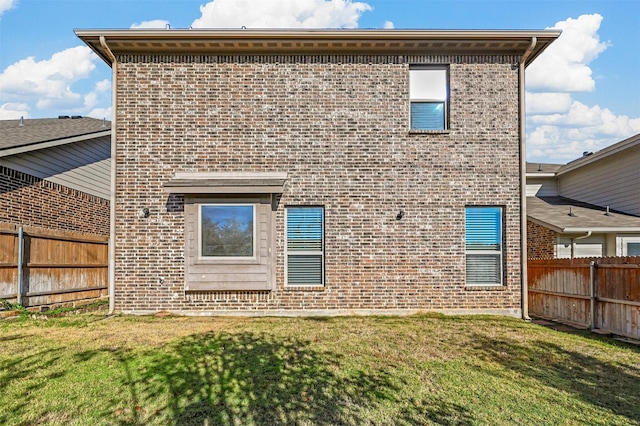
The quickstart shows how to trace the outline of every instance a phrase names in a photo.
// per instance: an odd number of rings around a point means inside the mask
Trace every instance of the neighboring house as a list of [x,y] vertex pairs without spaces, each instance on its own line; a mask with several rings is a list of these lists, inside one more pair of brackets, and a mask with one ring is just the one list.
[[189,30],[77,30],[76,34],[113,68],[116,181],[114,199],[112,308],[140,313],[164,310],[181,313],[309,315],[433,311],[526,315],[526,300],[522,296],[526,257],[522,252],[524,217],[524,135],[523,124],[524,69],[561,33],[556,31],[252,30]]
[[640,255],[640,133],[595,153],[585,153],[583,157],[565,165],[543,164],[527,164],[528,253],[530,258],[545,257],[559,257],[622,256]]
[[60,118],[7,120],[0,121],[0,221],[14,224],[105,235],[109,235],[110,161],[111,122],[91,118],[60,116]]

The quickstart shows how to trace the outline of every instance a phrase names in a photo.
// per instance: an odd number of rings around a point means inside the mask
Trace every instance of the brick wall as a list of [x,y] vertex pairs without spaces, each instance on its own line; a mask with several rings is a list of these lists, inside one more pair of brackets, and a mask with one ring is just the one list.
[[527,221],[527,256],[529,259],[542,258],[554,258],[555,256],[556,233],[549,229],[531,221]]
[[[499,310],[517,312],[520,307],[520,247],[518,73],[511,65],[519,59],[512,56],[151,56],[120,56],[117,72],[116,170],[116,308],[127,311],[181,310],[186,311],[255,311],[388,309],[393,310]],[[176,172],[240,172],[288,172],[289,178],[277,205],[275,234],[276,286],[271,292],[184,292],[184,196],[164,193],[162,187]],[[326,286],[322,289],[284,289],[284,208],[288,205],[323,205],[325,209]],[[483,288],[465,287],[465,205],[496,205],[505,207],[505,286]],[[412,135],[408,130],[409,64],[450,64],[450,132]],[[144,206],[151,210],[148,219],[137,215]],[[403,220],[395,220],[399,209],[405,212]]]
[[59,230],[66,230],[103,235],[109,235],[109,201],[2,166],[0,166],[0,221],[25,226],[35,226]]

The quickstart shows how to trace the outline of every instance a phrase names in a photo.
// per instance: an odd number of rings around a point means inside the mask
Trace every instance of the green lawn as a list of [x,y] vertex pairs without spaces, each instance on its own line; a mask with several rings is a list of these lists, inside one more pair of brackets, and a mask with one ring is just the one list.
[[274,318],[225,318],[139,317],[119,316],[107,319],[100,312],[52,319],[24,319],[0,321],[0,424],[37,424],[92,425],[97,424],[298,425],[487,424],[493,425],[640,424],[640,348],[586,332],[565,333],[512,318],[492,317],[449,317],[434,315],[403,317]]

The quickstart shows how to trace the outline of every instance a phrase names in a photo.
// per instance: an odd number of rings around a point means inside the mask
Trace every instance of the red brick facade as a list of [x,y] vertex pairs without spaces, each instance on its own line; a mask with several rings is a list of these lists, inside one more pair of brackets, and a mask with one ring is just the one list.
[[544,258],[555,258],[556,233],[549,229],[531,221],[527,221],[527,256],[529,259]]
[[109,201],[2,166],[0,166],[0,221],[25,226],[35,226],[58,230],[67,230],[109,236]]
[[[116,309],[130,311],[302,312],[410,311],[419,310],[497,311],[518,315],[521,306],[520,231],[519,126],[518,56],[175,56],[119,56],[115,86],[116,92]],[[177,172],[288,172],[288,178],[275,213],[275,287],[269,292],[185,292],[185,225],[184,196],[164,193],[163,186]],[[290,205],[320,205],[325,207],[325,287],[310,289],[284,288],[284,208]],[[504,287],[469,287],[465,285],[465,206],[504,206]],[[409,64],[449,64],[450,86],[450,131],[430,133],[409,133]],[[144,208],[149,208],[149,218],[138,214]],[[401,209],[405,217],[395,219]]]

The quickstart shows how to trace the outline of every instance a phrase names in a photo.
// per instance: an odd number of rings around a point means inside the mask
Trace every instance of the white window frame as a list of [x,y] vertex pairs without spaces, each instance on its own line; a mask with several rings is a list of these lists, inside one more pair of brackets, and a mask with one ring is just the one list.
[[[469,205],[465,207],[465,236],[464,240],[465,248],[465,285],[471,287],[487,287],[504,286],[504,277],[505,269],[504,265],[505,252],[504,218],[505,208],[502,206],[491,206]],[[467,210],[472,209],[478,209],[481,208],[499,209],[500,250],[469,250],[467,247],[467,241],[466,224]],[[467,282],[467,269],[469,266],[467,261],[468,257],[474,255],[498,255],[498,260],[499,270],[498,272],[499,282],[491,283]]]
[[[410,101],[409,114],[409,127],[411,131],[420,132],[432,132],[445,131],[449,130],[449,100],[450,96],[449,65],[409,65],[409,97]],[[411,117],[411,105],[420,103],[443,103],[443,129],[431,129],[414,127]],[[439,72],[443,72],[444,82],[443,80],[444,87],[440,87],[439,82],[435,85],[428,84],[426,85],[418,83],[419,77],[422,72],[425,75],[438,72],[434,76],[434,78],[440,79]]]
[[619,235],[616,237],[617,255],[620,256],[629,256],[628,251],[628,243],[640,243],[640,235]]
[[[197,253],[199,261],[226,261],[230,262],[241,261],[257,261],[257,246],[258,226],[256,214],[256,205],[252,203],[199,203],[197,213],[197,224],[196,228],[197,236]],[[252,239],[252,256],[204,256],[202,253],[202,209],[209,206],[216,207],[251,207],[252,209],[253,232]]]
[[[325,284],[325,242],[326,236],[325,232],[326,212],[324,206],[316,206],[312,205],[308,206],[298,205],[293,205],[285,207],[285,275],[285,286],[297,288],[312,287],[323,287]],[[319,251],[299,251],[297,250],[290,253],[288,247],[288,236],[289,224],[288,217],[290,209],[304,209],[306,208],[311,209],[316,208],[322,210],[322,239]],[[310,284],[289,283],[289,254],[296,255],[305,255],[320,256],[321,274],[321,282]]]

